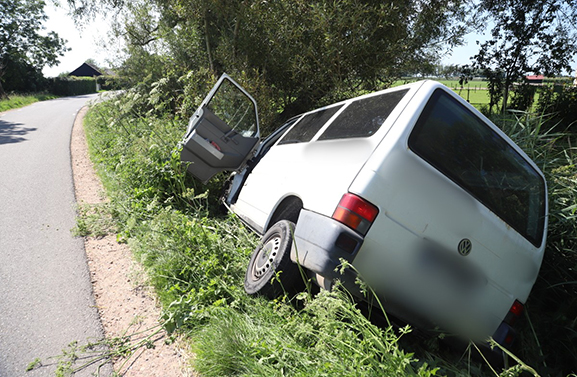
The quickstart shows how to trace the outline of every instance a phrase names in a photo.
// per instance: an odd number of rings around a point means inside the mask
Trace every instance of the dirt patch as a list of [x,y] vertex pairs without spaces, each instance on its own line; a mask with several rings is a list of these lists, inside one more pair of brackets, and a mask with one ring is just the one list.
[[[121,358],[114,361],[114,370],[122,376],[131,377],[153,377],[194,376],[188,362],[190,355],[178,341],[167,344],[167,335],[163,330],[159,331],[160,309],[151,288],[146,285],[145,271],[133,258],[127,245],[118,243],[115,235],[109,235],[101,238],[85,237],[85,244],[96,303],[107,339],[138,333],[137,339],[143,339],[151,336],[151,347],[141,347],[128,360]],[[71,154],[77,204],[92,204],[101,203],[107,200],[101,183],[90,161],[82,121],[87,110],[85,106],[77,115],[71,136]]]

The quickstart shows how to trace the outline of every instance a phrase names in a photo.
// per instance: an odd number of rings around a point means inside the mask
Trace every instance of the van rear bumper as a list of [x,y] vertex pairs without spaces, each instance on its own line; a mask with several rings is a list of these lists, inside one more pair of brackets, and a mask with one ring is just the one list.
[[356,256],[364,240],[362,236],[343,224],[329,217],[303,209],[300,213],[294,232],[294,241],[291,251],[291,260],[309,270],[331,281],[339,279],[347,286],[354,284],[356,275],[351,269],[347,269],[342,273],[338,271],[343,259],[348,262],[352,262]]

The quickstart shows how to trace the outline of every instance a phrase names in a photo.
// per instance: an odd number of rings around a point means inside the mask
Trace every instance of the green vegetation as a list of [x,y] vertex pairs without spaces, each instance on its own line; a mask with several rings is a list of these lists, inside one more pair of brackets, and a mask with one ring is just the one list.
[[[146,268],[163,304],[167,328],[189,335],[198,352],[195,367],[205,375],[432,375],[493,374],[485,363],[468,360],[475,347],[470,346],[461,361],[435,337],[423,341],[412,332],[394,330],[389,326],[377,327],[363,317],[350,297],[342,290],[315,296],[308,292],[291,301],[288,296],[273,303],[245,296],[241,282],[248,257],[257,240],[232,216],[219,215],[217,199],[223,176],[205,188],[186,175],[175,150],[189,117],[221,73],[227,72],[256,97],[264,135],[292,115],[356,95],[390,86],[404,76],[417,73],[430,74],[445,48],[458,44],[466,29],[478,22],[494,23],[493,37],[475,70],[461,71],[463,81],[495,63],[501,69],[486,71],[492,81],[482,90],[470,90],[477,82],[447,85],[491,117],[496,107],[535,111],[537,115],[504,112],[497,121],[534,159],[548,176],[551,208],[549,243],[541,273],[527,307],[529,311],[514,352],[543,374],[564,375],[575,371],[577,329],[575,319],[577,300],[575,198],[577,180],[572,136],[552,133],[572,126],[577,112],[572,110],[577,101],[572,90],[536,95],[529,86],[508,93],[520,74],[527,74],[527,56],[540,55],[536,60],[545,73],[559,74],[575,51],[571,29],[573,23],[562,20],[573,15],[575,0],[497,2],[490,0],[475,1],[419,0],[409,2],[296,0],[287,1],[161,0],[155,1],[67,0],[78,17],[113,10],[117,13],[116,38],[123,38],[125,59],[118,70],[133,89],[112,101],[98,106],[87,117],[90,146],[111,198],[110,204],[86,213],[107,215],[103,226],[96,223],[97,216],[84,216],[79,223],[79,233],[115,231],[119,239],[129,243]],[[504,374],[514,376],[531,369],[520,363]],[[506,52],[502,61],[494,62],[500,51]],[[559,23],[561,34],[551,33]],[[452,66],[446,73],[460,71]]]
[[44,66],[52,66],[58,63],[58,57],[63,55],[67,50],[65,46],[65,41],[52,31],[45,33],[43,23],[47,18],[44,10],[45,2],[41,0],[0,0],[0,99],[5,99],[6,92],[15,91],[44,91],[44,79],[41,72]]
[[[566,76],[552,79],[545,79],[542,86],[516,85],[510,93],[507,108],[512,110],[531,111],[542,116],[546,128],[565,131],[573,130],[577,124],[577,87],[572,86],[572,80]],[[491,105],[490,81],[472,80],[462,84],[457,80],[447,80],[432,78],[450,88],[486,115],[490,117],[494,115]],[[394,86],[416,81],[417,77],[395,81]],[[502,106],[502,99],[492,104]]]
[[[468,87],[472,91],[482,89],[487,90],[487,81],[479,80],[470,80],[464,84],[459,83],[459,80],[451,80],[436,78],[430,78],[433,80],[437,81],[450,88],[456,91],[461,89],[466,91]],[[406,83],[413,82],[423,79],[421,78],[405,78],[396,82],[394,86],[399,85]]]
[[23,107],[36,102],[41,101],[53,99],[58,97],[56,95],[41,93],[36,94],[20,95],[11,95],[8,99],[4,99],[0,100],[0,112],[12,109],[17,108]]
[[92,77],[58,77],[50,79],[50,90],[51,92],[61,96],[70,96],[94,93],[96,93],[96,79]]
[[480,44],[480,49],[474,57],[473,69],[481,70],[489,82],[490,103],[489,111],[500,102],[502,114],[510,104],[509,94],[514,83],[525,87],[515,89],[519,92],[528,89],[528,83],[524,76],[531,72],[538,72],[550,77],[565,72],[571,74],[573,70],[573,58],[577,52],[577,46],[573,42],[577,36],[577,29],[573,22],[577,15],[577,8],[574,0],[554,0],[550,1],[534,0],[513,0],[506,2],[480,1],[477,10],[479,20],[486,20],[488,16],[493,22],[490,39]]
[[[487,88],[487,82],[480,80],[472,80],[465,84],[461,85],[458,80],[451,80],[432,78],[431,79],[439,82],[451,89],[478,109],[481,110],[487,107],[490,100]],[[405,78],[397,81],[392,86],[397,86],[420,80],[422,78]]]
[[[162,82],[146,97],[136,89],[92,109],[86,119],[90,150],[110,197],[110,204],[95,209],[100,216],[81,216],[78,229],[80,233],[116,232],[120,241],[127,242],[146,268],[162,303],[166,329],[187,335],[197,354],[193,365],[204,376],[242,375],[324,375],[328,376],[417,375],[494,375],[485,362],[470,360],[476,349],[470,346],[464,354],[449,350],[441,340],[447,335],[426,338],[407,328],[399,330],[390,326],[385,318],[371,323],[343,288],[315,295],[306,291],[293,299],[286,297],[272,301],[249,297],[244,293],[242,282],[249,255],[257,242],[255,235],[245,229],[234,216],[221,214],[217,199],[223,178],[219,178],[205,187],[186,175],[175,148],[186,127],[186,118],[168,115],[161,111],[171,98],[162,94]],[[577,199],[576,155],[568,135],[546,133],[542,128],[545,120],[517,112],[517,117],[496,120],[542,168],[548,178],[550,198],[550,234],[542,270],[527,307],[527,319],[520,324],[520,336],[513,352],[543,375],[566,375],[575,371],[577,325],[572,314],[577,311],[577,273],[570,266],[577,266],[577,232],[575,210]],[[529,368],[520,363],[503,374],[508,376]],[[190,77],[185,91],[189,93],[202,84]],[[200,99],[198,92],[187,106],[195,107]],[[379,318],[375,310],[370,318]]]
[[[232,2],[228,1],[174,0],[152,1],[68,0],[78,15],[114,8],[119,15],[115,29],[116,37],[123,39],[125,60],[117,70],[134,86],[138,86],[148,93],[152,89],[150,85],[161,80],[173,92],[184,90],[187,73],[207,71],[217,76],[224,72],[241,79],[243,85],[265,88],[267,92],[259,103],[263,120],[273,119],[276,123],[297,114],[347,97],[361,90],[371,91],[389,86],[406,72],[414,72],[436,60],[440,50],[457,43],[467,27],[461,23],[467,16],[466,2],[445,0],[400,2],[386,6],[379,1],[358,2],[353,0],[333,1],[319,0],[263,1]],[[179,110],[178,97],[176,103],[172,110]]]
[[[70,343],[63,349],[61,354],[50,358],[43,363],[41,359],[37,358],[30,363],[26,368],[26,372],[42,368],[49,365],[57,365],[54,374],[55,377],[69,377],[86,370],[89,368],[95,368],[92,375],[99,377],[104,375],[102,370],[106,370],[112,360],[123,359],[119,369],[122,371],[126,369],[134,359],[133,356],[139,357],[138,352],[145,348],[153,348],[158,335],[164,330],[160,324],[148,329],[133,329],[132,326],[126,329],[122,335],[117,337],[95,341],[90,341],[83,345],[79,344],[77,340]],[[122,374],[115,371],[111,377],[120,377]]]

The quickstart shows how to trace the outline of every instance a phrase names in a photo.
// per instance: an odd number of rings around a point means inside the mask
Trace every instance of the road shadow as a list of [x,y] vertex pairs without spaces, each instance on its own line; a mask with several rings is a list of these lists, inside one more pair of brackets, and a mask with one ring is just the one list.
[[29,128],[23,127],[23,123],[8,122],[0,119],[0,145],[5,144],[18,143],[27,140],[24,136],[25,136],[29,133],[38,130],[35,128]]

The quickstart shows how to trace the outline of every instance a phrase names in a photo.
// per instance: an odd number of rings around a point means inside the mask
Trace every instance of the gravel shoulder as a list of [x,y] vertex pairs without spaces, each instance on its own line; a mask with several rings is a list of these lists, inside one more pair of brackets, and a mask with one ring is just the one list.
[[[195,376],[189,364],[190,354],[179,340],[167,344],[168,336],[163,330],[155,334],[159,328],[160,309],[156,301],[154,293],[146,283],[145,271],[134,259],[127,245],[118,243],[114,234],[99,238],[85,237],[84,241],[97,308],[104,328],[106,338],[110,339],[137,333],[139,340],[152,335],[153,348],[141,347],[128,360],[121,358],[114,361],[114,370],[122,376],[131,377],[148,377]],[[107,200],[101,183],[90,160],[83,127],[83,118],[87,111],[87,106],[78,113],[73,128],[70,145],[76,198],[78,205],[103,203]]]

